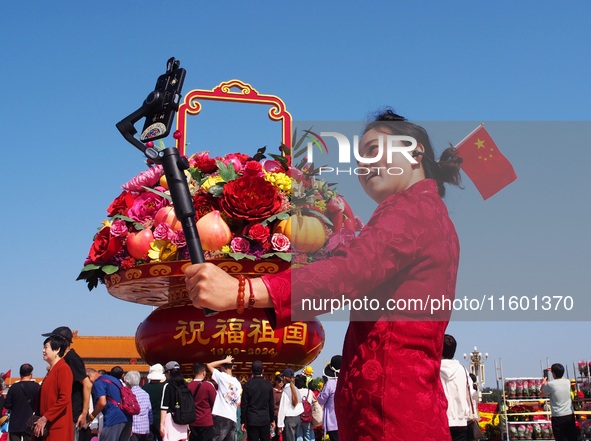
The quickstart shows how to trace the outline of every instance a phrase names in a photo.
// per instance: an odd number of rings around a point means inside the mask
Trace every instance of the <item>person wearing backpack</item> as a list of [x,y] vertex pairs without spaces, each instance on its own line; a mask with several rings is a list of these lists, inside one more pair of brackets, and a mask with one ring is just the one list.
[[140,407],[140,412],[132,417],[132,430],[131,441],[150,441],[150,426],[153,422],[153,414],[149,394],[139,387],[141,376],[138,371],[130,371],[125,374],[124,379],[125,383],[135,396]]
[[302,399],[302,403],[304,410],[300,418],[300,423],[297,435],[297,441],[315,441],[315,436],[312,427],[312,405],[316,399],[313,392],[306,387],[307,380],[306,376],[302,374],[295,376],[294,386],[299,390]]
[[187,385],[192,394],[196,413],[196,418],[195,422],[190,424],[190,430],[189,441],[213,441],[214,427],[212,411],[216,397],[216,390],[211,382],[205,380],[207,370],[205,364],[196,362],[193,367],[194,379]]
[[9,440],[18,439],[24,441],[29,441],[30,437],[27,433],[26,423],[37,407],[37,403],[40,386],[32,377],[33,367],[30,363],[25,363],[19,368],[20,381],[9,388],[3,407],[10,410]]
[[132,427],[132,419],[131,415],[126,415],[120,407],[121,399],[121,383],[118,379],[107,374],[100,375],[95,369],[87,368],[86,373],[92,384],[93,411],[88,415],[89,421],[94,420],[95,416],[102,412],[103,416],[103,427],[101,433],[101,441],[127,441],[130,439]]
[[[163,441],[186,441],[188,436],[189,422],[183,423],[178,423],[173,419],[173,415],[177,409],[181,406],[179,397],[182,392],[183,388],[190,394],[180,369],[180,365],[175,361],[171,361],[165,364],[165,374],[167,378],[163,391],[161,406],[161,417],[160,430]],[[191,401],[190,405],[194,413],[194,403]]]
[[257,360],[252,363],[252,378],[244,384],[241,403],[241,430],[247,434],[248,441],[269,441],[271,430],[275,426],[274,417],[274,396],[272,384],[267,380],[263,378],[263,363]]

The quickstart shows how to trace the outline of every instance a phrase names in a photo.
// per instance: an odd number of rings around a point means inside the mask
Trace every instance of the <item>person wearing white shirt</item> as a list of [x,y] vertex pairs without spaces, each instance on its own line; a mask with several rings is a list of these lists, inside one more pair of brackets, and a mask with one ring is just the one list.
[[281,398],[279,407],[277,424],[279,431],[283,433],[283,441],[296,441],[296,439],[303,411],[302,398],[300,393],[294,384],[295,372],[289,368],[283,371],[282,376],[285,384]]
[[218,361],[211,362],[206,365],[218,387],[217,394],[212,411],[214,426],[214,434],[213,441],[234,441],[236,433],[237,410],[240,405],[242,389],[240,382],[232,375],[233,360],[233,356],[227,356],[226,358]]
[[553,431],[555,440],[560,441],[574,441],[578,440],[576,425],[570,390],[570,380],[563,378],[565,370],[563,364],[556,363],[546,370],[551,370],[554,381],[548,381],[548,377],[544,374],[541,390],[542,394],[549,397],[550,401],[552,417],[551,418]]

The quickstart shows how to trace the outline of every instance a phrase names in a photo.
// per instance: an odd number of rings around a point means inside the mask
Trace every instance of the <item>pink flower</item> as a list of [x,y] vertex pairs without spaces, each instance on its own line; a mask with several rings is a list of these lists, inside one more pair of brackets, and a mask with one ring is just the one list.
[[155,228],[153,233],[156,240],[167,240],[171,239],[174,234],[173,230],[171,229],[169,225],[164,222],[162,222]]
[[152,219],[158,210],[164,206],[168,205],[168,201],[160,196],[150,192],[145,192],[138,195],[128,212],[128,216],[135,221],[142,223],[148,219]]
[[270,159],[265,159],[261,161],[262,168],[267,172],[272,173],[284,172],[284,170],[280,162],[276,160]]
[[171,240],[171,243],[177,247],[178,248],[182,248],[186,246],[186,240],[184,232],[182,229],[180,229],[173,233]]
[[248,252],[250,248],[250,244],[247,239],[246,239],[242,237],[236,237],[231,241],[230,246],[231,248],[234,253],[244,253],[244,254],[248,253]]
[[140,192],[144,190],[142,187],[151,187],[157,183],[163,174],[163,170],[162,165],[158,164],[142,172],[122,186],[123,189],[129,191]]
[[110,228],[110,232],[112,236],[119,237],[124,237],[128,234],[128,230],[126,222],[120,219],[116,219],[118,220],[114,220]]
[[289,239],[284,235],[280,233],[275,233],[271,238],[271,243],[274,250],[280,252],[284,252],[288,251],[291,245]]
[[226,155],[222,162],[226,165],[232,164],[237,174],[241,172],[248,158],[248,155],[237,153],[231,153]]

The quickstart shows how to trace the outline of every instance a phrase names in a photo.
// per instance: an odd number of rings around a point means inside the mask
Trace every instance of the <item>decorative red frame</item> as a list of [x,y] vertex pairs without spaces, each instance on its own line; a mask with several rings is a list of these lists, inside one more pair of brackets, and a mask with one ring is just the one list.
[[[269,111],[268,116],[273,121],[282,121],[282,143],[291,148],[292,126],[292,118],[290,113],[286,109],[285,103],[278,96],[261,94],[250,85],[239,80],[235,79],[227,82],[222,82],[211,90],[194,89],[189,92],[179,107],[177,118],[177,148],[181,155],[185,155],[187,115],[196,115],[200,113],[202,106],[198,100],[208,100],[234,102],[241,102],[253,104],[266,104],[272,106]],[[235,87],[239,91],[232,91]]]

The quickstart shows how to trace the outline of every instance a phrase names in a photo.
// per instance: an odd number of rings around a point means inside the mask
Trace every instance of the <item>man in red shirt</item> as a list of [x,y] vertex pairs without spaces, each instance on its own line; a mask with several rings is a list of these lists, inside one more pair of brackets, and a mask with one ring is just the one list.
[[216,397],[216,391],[213,384],[205,380],[206,374],[206,366],[202,363],[195,363],[193,367],[194,380],[189,383],[188,387],[194,397],[196,414],[196,421],[190,424],[190,441],[212,441],[214,433],[212,410]]

